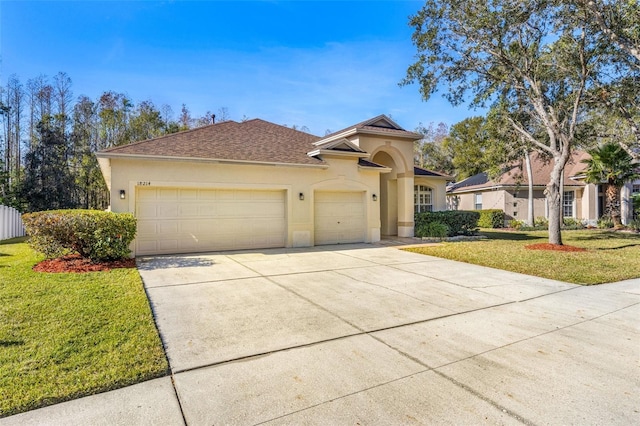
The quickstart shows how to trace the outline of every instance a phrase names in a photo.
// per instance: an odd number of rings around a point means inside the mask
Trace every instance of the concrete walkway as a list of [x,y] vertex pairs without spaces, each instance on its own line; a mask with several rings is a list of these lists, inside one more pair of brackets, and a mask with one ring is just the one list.
[[138,264],[170,362],[172,376],[6,418],[0,420],[0,425],[46,424],[83,425],[146,424],[233,425],[278,424],[640,424],[640,280],[584,287],[420,255],[381,245],[354,245],[141,258]]

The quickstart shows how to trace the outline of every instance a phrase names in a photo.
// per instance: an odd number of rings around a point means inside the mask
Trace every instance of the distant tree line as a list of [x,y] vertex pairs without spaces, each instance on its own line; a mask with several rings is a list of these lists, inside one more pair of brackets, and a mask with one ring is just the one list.
[[[136,103],[125,94],[106,90],[96,100],[84,95],[74,97],[71,78],[62,71],[51,78],[41,75],[22,83],[17,75],[12,75],[4,86],[0,86],[0,204],[14,207],[22,211],[33,211],[68,208],[104,209],[108,206],[109,196],[94,153],[107,148],[211,124],[213,114],[209,110],[202,117],[193,117],[184,103],[176,117],[170,105],[156,106],[150,99]],[[216,122],[230,120],[228,109],[223,107],[217,111]]]

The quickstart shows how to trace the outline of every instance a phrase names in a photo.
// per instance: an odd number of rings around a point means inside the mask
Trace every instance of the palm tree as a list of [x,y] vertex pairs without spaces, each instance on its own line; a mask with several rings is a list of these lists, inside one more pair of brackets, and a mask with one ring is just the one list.
[[605,195],[605,214],[610,215],[616,229],[621,227],[620,194],[622,186],[627,182],[637,178],[639,175],[637,169],[637,165],[633,164],[633,159],[620,145],[613,143],[607,143],[587,152],[592,158],[583,160],[587,165],[585,180],[589,183],[600,184],[606,184]]

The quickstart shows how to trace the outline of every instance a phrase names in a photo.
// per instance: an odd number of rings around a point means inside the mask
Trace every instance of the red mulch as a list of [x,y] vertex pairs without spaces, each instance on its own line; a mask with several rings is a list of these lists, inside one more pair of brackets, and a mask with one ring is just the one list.
[[566,245],[561,245],[546,243],[537,243],[539,244],[526,245],[525,248],[532,250],[550,250],[554,251],[575,252],[583,252],[588,251],[584,248]]
[[118,268],[133,268],[136,266],[135,259],[130,259],[111,261],[107,261],[94,263],[89,259],[81,257],[79,254],[71,254],[56,259],[44,260],[33,267],[33,270],[37,272],[58,273],[64,273],[68,272],[77,273],[103,271],[107,271]]

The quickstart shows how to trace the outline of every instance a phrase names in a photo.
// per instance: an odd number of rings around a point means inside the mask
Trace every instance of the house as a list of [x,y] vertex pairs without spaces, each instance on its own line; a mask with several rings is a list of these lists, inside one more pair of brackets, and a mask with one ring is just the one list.
[[[499,209],[505,211],[505,226],[512,220],[526,220],[528,216],[528,178],[523,161],[517,161],[505,166],[502,173],[494,179],[490,179],[487,173],[481,173],[451,185],[447,189],[447,207],[452,210],[468,210]],[[584,175],[587,165],[581,161],[590,158],[589,154],[583,151],[576,151],[571,156],[565,168],[563,179],[562,213],[564,217],[570,217],[590,225],[596,225],[604,210],[604,185],[587,184]],[[531,156],[534,208],[534,217],[548,217],[548,209],[544,193],[553,165],[553,161],[534,152]],[[624,185],[621,200],[622,219],[625,224],[632,219],[632,209],[630,195],[634,193],[640,193],[640,180]]]
[[133,249],[136,255],[280,247],[304,247],[325,244],[376,242],[386,235],[414,236],[414,210],[446,210],[446,184],[448,176],[413,166],[413,145],[422,135],[405,130],[388,117],[382,115],[325,136],[320,137],[258,119],[241,122],[228,121],[104,150],[96,154],[111,196],[110,203],[112,212],[132,212],[138,220],[138,230]]

